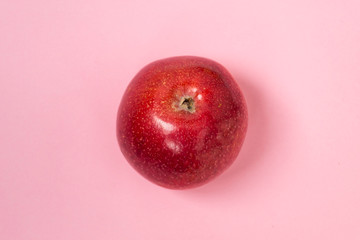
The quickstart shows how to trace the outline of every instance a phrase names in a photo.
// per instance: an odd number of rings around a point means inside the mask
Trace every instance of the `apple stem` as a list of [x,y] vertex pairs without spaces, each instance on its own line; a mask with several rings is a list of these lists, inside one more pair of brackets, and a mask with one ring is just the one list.
[[181,102],[180,100],[181,104],[180,105],[181,109],[187,111],[191,113],[194,113],[195,111],[194,99],[190,97],[182,97]]

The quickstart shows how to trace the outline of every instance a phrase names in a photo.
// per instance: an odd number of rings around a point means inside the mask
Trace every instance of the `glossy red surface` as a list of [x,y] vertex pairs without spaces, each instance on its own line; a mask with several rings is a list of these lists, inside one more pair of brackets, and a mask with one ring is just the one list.
[[198,57],[185,56],[165,59],[154,62],[143,68],[132,80],[123,96],[118,112],[117,123],[117,137],[122,152],[130,164],[142,175],[149,180],[161,186],[174,189],[183,189],[202,185],[217,176],[230,166],[237,156],[245,137],[247,126],[247,110],[245,100],[238,86],[229,73],[223,66],[211,60]]

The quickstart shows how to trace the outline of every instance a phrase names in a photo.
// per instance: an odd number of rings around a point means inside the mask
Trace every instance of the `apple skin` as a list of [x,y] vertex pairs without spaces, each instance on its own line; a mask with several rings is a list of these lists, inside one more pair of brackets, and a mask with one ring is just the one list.
[[222,65],[209,59],[191,56],[179,56],[155,61],[144,67],[131,81],[124,94],[118,110],[117,121],[117,137],[120,148],[127,161],[144,177],[154,183],[166,188],[175,189],[183,189],[196,187],[205,184],[220,174],[234,162],[242,146],[247,131],[248,115],[245,99],[239,87],[230,74]]

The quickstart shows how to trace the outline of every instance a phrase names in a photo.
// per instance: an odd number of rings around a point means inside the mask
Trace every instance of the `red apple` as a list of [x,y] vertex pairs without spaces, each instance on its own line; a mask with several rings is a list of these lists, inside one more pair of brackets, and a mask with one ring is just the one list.
[[152,182],[164,187],[174,189],[184,189],[202,185],[219,175],[232,164],[239,152],[245,137],[248,117],[245,100],[237,84],[227,70],[218,63],[208,59],[190,56],[181,56],[156,61],[143,68],[132,80],[123,96],[118,112],[117,121],[117,138],[122,152],[127,160],[139,173]]

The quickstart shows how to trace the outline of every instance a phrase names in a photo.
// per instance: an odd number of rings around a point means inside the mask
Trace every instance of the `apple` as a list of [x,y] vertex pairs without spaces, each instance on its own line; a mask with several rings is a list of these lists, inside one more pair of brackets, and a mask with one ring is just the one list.
[[247,130],[248,115],[245,99],[239,87],[230,74],[222,65],[209,59],[192,56],[179,56],[155,61],[144,67],[133,79],[128,86],[122,98],[118,111],[116,127],[118,143],[123,154],[132,167],[148,180],[163,187],[174,189],[183,189],[195,187],[205,184],[220,174],[234,162],[242,146]]

